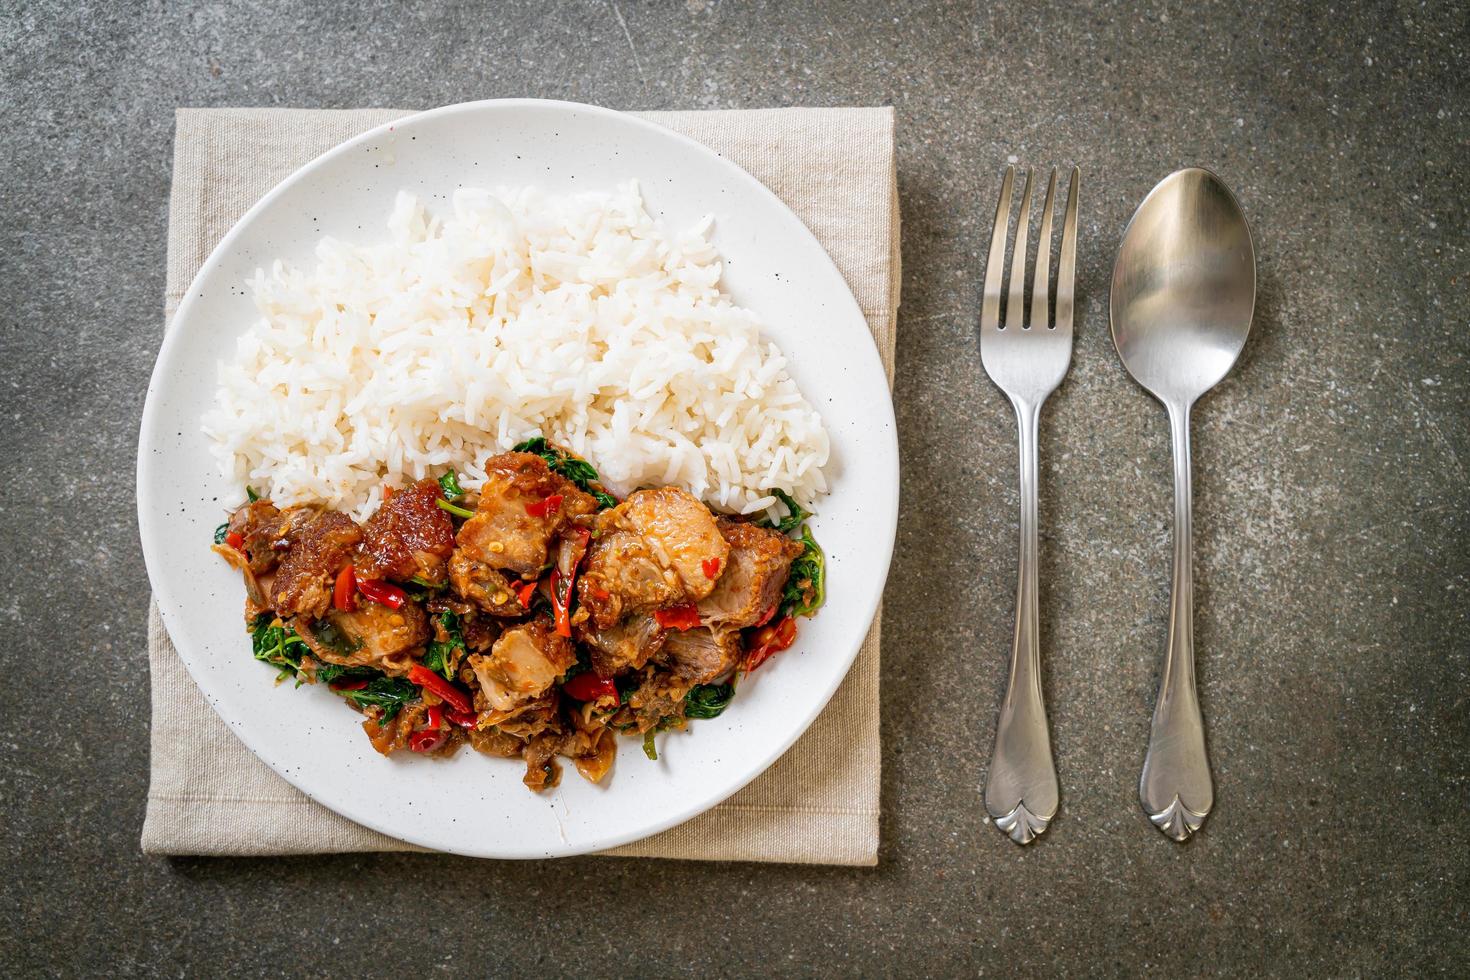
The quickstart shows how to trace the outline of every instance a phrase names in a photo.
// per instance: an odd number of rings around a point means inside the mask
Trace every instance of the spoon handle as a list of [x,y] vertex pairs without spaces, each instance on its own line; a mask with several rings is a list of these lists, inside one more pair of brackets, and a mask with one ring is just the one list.
[[1040,405],[1013,399],[1018,421],[1020,452],[1020,542],[1015,633],[1007,690],[998,718],[994,747],[985,790],[985,806],[998,827],[1020,845],[1028,843],[1045,830],[1057,810],[1059,791],[1052,755],[1041,686],[1038,623],[1038,489],[1037,436]]
[[1192,504],[1189,423],[1190,404],[1167,404],[1171,430],[1175,474],[1175,510],[1173,576],[1168,640],[1148,748],[1140,781],[1140,798],[1153,823],[1169,837],[1182,842],[1201,827],[1213,804],[1213,789],[1206,750],[1203,723],[1196,690],[1193,647],[1192,588]]

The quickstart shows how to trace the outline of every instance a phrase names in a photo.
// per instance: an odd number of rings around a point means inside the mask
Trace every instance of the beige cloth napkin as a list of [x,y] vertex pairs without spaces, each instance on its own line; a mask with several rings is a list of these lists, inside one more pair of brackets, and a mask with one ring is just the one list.
[[[891,108],[642,113],[638,115],[698,140],[747,170],[784,200],[816,235],[844,275],[868,321],[891,383],[899,285],[899,221]],[[274,773],[237,740],[206,702],[181,663],[154,608],[150,611],[149,648],[152,695],[151,783],[141,845],[148,854],[257,855],[418,849],[361,826],[316,803]],[[877,864],[880,782],[879,717],[879,622],[876,618],[850,673],[810,730],[769,770],[723,804],[669,831],[604,853],[626,856],[870,865]],[[353,135],[409,113],[391,110],[182,109],[178,111],[169,227],[166,314],[170,320],[185,290],[212,248],[248,207],[302,164]]]

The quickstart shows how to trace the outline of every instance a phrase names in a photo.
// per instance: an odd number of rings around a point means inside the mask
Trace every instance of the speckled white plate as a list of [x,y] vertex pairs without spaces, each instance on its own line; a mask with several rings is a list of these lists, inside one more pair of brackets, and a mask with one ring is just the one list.
[[[480,857],[533,858],[589,852],[633,841],[687,820],[723,800],[766,769],[807,729],[845,676],[874,615],[889,566],[897,515],[898,463],[893,409],[875,345],[848,287],[818,242],[784,204],[746,172],[684,136],[614,111],[568,103],[508,99],[450,106],[394,122],[343,144],[302,168],[258,202],[220,242],[189,289],[159,355],[144,409],[138,461],[139,524],[148,571],[168,632],[201,690],[242,741],[277,772],[311,797],[354,821],[418,845]],[[586,783],[567,765],[560,788],[537,796],[522,787],[522,764],[463,750],[450,760],[378,756],[351,711],[323,686],[273,685],[274,671],[252,660],[243,627],[241,579],[209,550],[212,531],[243,492],[219,476],[198,422],[213,398],[216,363],[255,318],[245,278],[277,257],[303,263],[323,234],[358,240],[378,238],[397,190],[412,189],[433,206],[459,186],[536,184],[555,192],[607,188],[630,177],[639,179],[651,212],[677,228],[715,214],[714,242],[726,260],[725,286],[738,303],[761,312],[804,394],[822,414],[832,436],[831,493],[820,501],[812,529],[827,551],[830,581],[826,606],[814,620],[803,621],[797,644],[750,677],[724,715],[660,737],[660,760],[647,761],[635,740],[622,739],[617,764],[602,787]]]

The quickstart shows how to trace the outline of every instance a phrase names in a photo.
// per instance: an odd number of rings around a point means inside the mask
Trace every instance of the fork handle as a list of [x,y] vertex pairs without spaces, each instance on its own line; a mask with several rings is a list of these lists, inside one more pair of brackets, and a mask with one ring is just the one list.
[[1213,804],[1213,789],[1195,680],[1192,607],[1192,493],[1188,403],[1166,404],[1170,422],[1175,474],[1175,509],[1173,575],[1168,637],[1148,749],[1140,781],[1140,800],[1158,830],[1181,842],[1201,827]]
[[1038,475],[1037,437],[1040,404],[1013,399],[1018,421],[1020,454],[1020,539],[1015,631],[1007,689],[998,717],[994,747],[985,790],[985,806],[998,827],[1020,845],[1028,843],[1045,830],[1057,811],[1059,791],[1052,755],[1041,686],[1038,623]]

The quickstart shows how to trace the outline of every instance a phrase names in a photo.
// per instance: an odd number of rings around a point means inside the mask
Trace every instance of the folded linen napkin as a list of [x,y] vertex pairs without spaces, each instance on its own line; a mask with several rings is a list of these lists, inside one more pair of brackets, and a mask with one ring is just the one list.
[[[899,276],[899,221],[891,108],[640,113],[645,118],[691,137],[745,168],[791,207],[827,249],[858,298],[892,383]],[[316,803],[273,772],[233,736],[196,688],[153,608],[150,612],[149,649],[152,696],[151,780],[141,845],[146,853],[183,855],[258,855],[419,849],[361,826]],[[770,769],[730,799],[680,826],[604,853],[624,856],[869,865],[877,864],[879,804],[879,621],[877,617],[848,676],[816,723]],[[179,109],[170,211],[165,313],[168,320],[209,252],[248,207],[301,165],[348,138],[409,113],[395,110]]]

